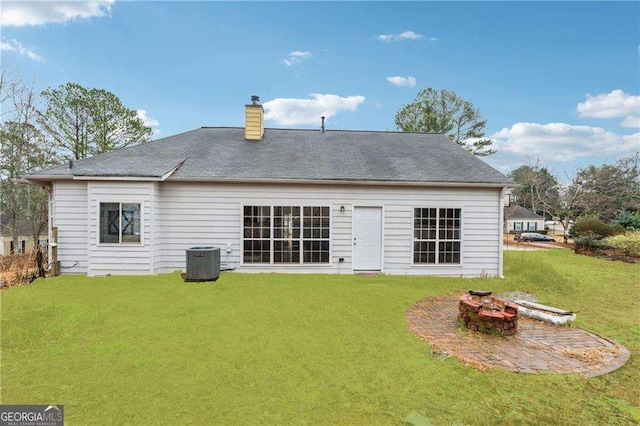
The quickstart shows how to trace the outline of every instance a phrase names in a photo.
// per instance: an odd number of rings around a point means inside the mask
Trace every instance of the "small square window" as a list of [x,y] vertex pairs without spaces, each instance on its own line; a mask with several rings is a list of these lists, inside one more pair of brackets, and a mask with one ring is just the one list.
[[99,241],[106,244],[137,243],[141,243],[141,218],[140,203],[100,203]]

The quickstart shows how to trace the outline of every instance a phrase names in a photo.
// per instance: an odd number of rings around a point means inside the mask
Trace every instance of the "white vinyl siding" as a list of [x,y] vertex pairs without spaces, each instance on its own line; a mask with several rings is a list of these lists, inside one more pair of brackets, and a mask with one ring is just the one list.
[[[289,272],[352,273],[352,217],[354,205],[384,205],[383,237],[384,245],[384,272],[390,274],[414,274],[460,276],[478,276],[485,272],[491,275],[498,275],[500,248],[499,235],[500,231],[499,210],[500,188],[407,187],[373,186],[272,184],[266,185],[162,182],[161,186],[162,272],[168,272],[185,268],[185,250],[192,246],[209,245],[221,247],[222,262],[237,265],[239,271],[266,272]],[[241,264],[242,222],[242,209],[243,205],[260,206],[289,206],[293,205],[330,206],[331,226],[331,258],[329,264],[280,265]],[[447,208],[459,208],[465,211],[461,238],[462,244],[461,265],[412,265],[413,245],[413,208],[419,204]],[[227,254],[226,247],[232,248]]]
[[[93,181],[88,183],[89,210],[88,214],[89,220],[88,245],[89,257],[89,275],[124,274],[146,274],[153,273],[152,260],[151,235],[151,215],[153,200],[153,182]],[[129,203],[140,204],[141,230],[141,243],[121,244],[123,245],[101,244],[99,238],[99,213],[100,203]]]
[[58,227],[58,260],[61,264],[62,273],[88,273],[88,264],[87,247],[88,221],[87,182],[57,181],[52,184],[51,204],[52,227]]
[[152,258],[151,263],[152,269],[152,273],[155,273],[161,269],[162,265],[162,259],[161,244],[162,238],[161,215],[160,182],[154,182],[152,185],[152,196],[150,217],[151,217],[150,233],[147,237],[151,246],[151,252]]
[[[383,208],[383,272],[387,274],[407,274],[475,277],[485,273],[494,276],[498,274],[500,250],[500,188],[412,187],[382,186],[276,184],[246,184],[100,181],[82,182],[54,182],[52,198],[52,225],[59,228],[58,256],[63,266],[62,273],[85,272],[90,275],[121,274],[144,274],[174,271],[185,268],[185,250],[191,247],[209,245],[221,248],[221,260],[241,272],[352,273],[353,229],[353,206],[378,206]],[[242,213],[245,206],[328,206],[330,210],[330,262],[323,264],[255,264],[241,265]],[[442,265],[413,265],[413,214],[416,206],[432,206],[436,208],[460,208],[463,213],[461,236],[461,263]],[[142,245],[107,246],[98,244],[99,202],[141,203]]]

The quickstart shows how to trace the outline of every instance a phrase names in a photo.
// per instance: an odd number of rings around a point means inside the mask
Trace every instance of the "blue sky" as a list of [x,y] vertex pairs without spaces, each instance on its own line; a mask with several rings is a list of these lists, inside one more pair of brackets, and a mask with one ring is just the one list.
[[153,127],[157,138],[204,126],[243,126],[245,104],[254,93],[260,96],[266,111],[267,127],[318,128],[321,114],[328,115],[327,128],[339,129],[394,130],[394,114],[403,105],[412,101],[419,89],[429,87],[450,89],[479,107],[488,122],[485,133],[495,139],[499,153],[485,160],[503,172],[539,158],[557,174],[572,174],[578,166],[608,162],[640,150],[640,2],[627,3],[481,3],[372,3],[308,2],[302,3],[132,2],[97,1],[93,2],[2,2],[1,62],[35,83],[39,89],[71,82],[112,91],[130,108],[138,110]]

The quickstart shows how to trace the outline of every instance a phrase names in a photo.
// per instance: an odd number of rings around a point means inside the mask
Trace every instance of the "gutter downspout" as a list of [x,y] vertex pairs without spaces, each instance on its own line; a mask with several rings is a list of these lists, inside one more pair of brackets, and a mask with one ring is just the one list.
[[503,187],[500,193],[499,206],[499,252],[498,275],[500,278],[504,278],[503,266],[504,260],[503,258],[504,254],[503,248],[504,236],[504,197],[507,191],[507,187]]
[[48,214],[48,241],[49,243],[47,249],[47,268],[52,262],[52,253],[53,251],[51,247],[51,243],[53,242],[52,238],[53,234],[52,235],[53,217],[53,182],[51,182],[50,186],[44,188],[47,192]]

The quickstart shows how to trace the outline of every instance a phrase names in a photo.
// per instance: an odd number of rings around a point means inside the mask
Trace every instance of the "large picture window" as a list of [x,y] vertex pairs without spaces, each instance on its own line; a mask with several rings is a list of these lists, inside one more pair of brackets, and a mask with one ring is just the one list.
[[109,244],[136,243],[141,243],[141,224],[140,203],[100,203],[100,231],[99,239],[100,243]]
[[243,211],[243,262],[255,264],[298,264],[329,263],[330,243],[330,207],[286,206],[244,206]]
[[414,217],[413,260],[414,264],[460,264],[461,250],[461,209],[451,208],[414,208]]

